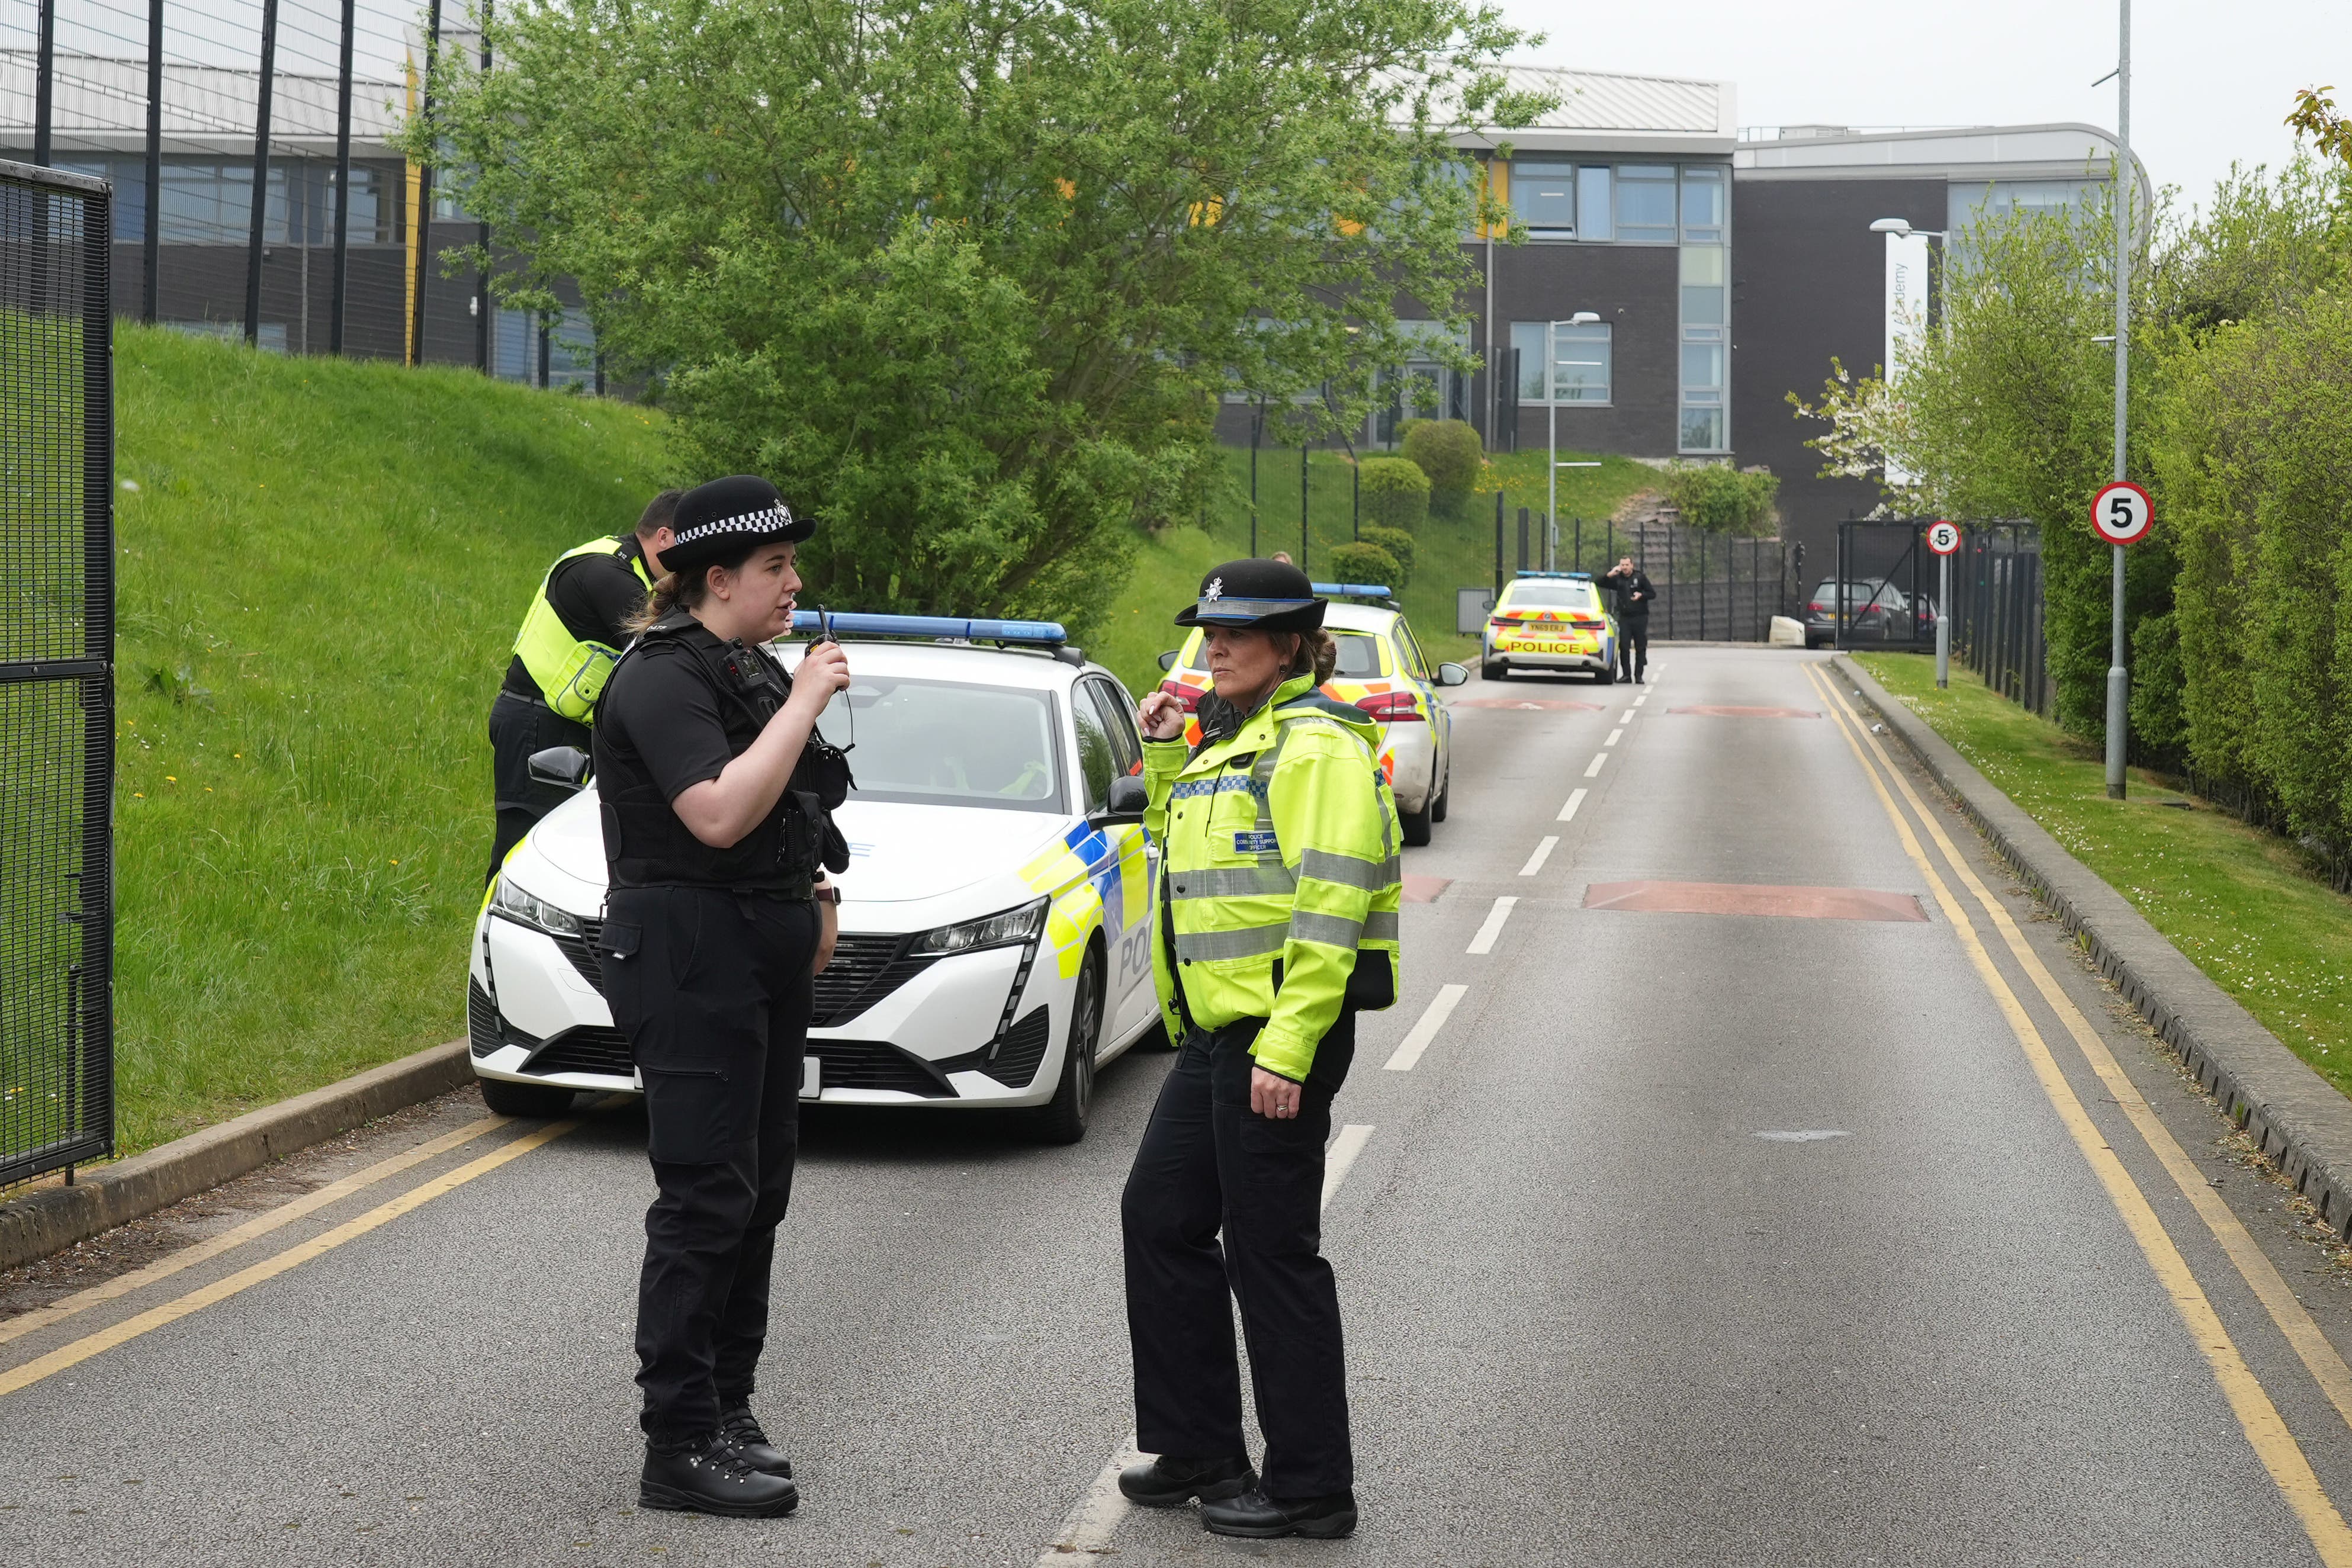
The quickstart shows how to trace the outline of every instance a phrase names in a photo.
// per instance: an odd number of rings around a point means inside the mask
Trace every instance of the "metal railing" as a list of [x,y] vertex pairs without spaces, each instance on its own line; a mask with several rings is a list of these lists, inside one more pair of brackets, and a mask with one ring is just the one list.
[[1962,547],[1953,559],[1953,592],[1946,613],[1953,616],[1951,652],[1992,688],[2038,715],[2048,716],[2050,697],[2044,635],[2044,583],[2039,527],[2022,522],[1964,524]]
[[9,455],[4,516],[13,560],[0,596],[0,1184],[111,1153],[113,1142],[112,1012],[113,497],[110,185],[102,180],[0,161],[0,447]]
[[1736,536],[1671,523],[1638,523],[1622,527],[1613,521],[1566,517],[1549,531],[1541,511],[1517,508],[1515,550],[1505,493],[1495,493],[1495,595],[1511,571],[1549,569],[1604,574],[1627,555],[1650,577],[1656,594],[1647,626],[1653,638],[1766,642],[1773,616],[1786,615],[1798,589],[1793,574],[1801,552],[1779,539]]

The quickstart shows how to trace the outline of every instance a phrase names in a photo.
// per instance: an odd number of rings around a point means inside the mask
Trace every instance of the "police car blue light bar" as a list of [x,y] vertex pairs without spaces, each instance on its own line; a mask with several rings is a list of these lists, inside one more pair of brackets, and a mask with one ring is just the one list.
[[[830,615],[830,627],[836,637],[892,637],[1057,647],[1067,642],[1065,629],[1059,623],[861,613]],[[810,610],[795,610],[793,628],[798,632],[817,632],[824,618]]]
[[1385,585],[1349,584],[1312,583],[1309,587],[1317,595],[1332,597],[1388,598],[1393,596],[1391,588]]
[[1520,578],[1561,579],[1586,581],[1592,581],[1592,574],[1588,573],[1532,570],[1521,569],[1514,574]]

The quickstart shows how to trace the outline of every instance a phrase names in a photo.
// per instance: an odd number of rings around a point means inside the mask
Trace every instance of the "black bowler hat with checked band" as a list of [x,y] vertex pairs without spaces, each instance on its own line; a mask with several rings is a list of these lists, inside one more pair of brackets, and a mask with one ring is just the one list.
[[691,571],[709,565],[736,566],[757,546],[776,542],[799,542],[814,535],[814,520],[795,518],[772,482],[759,477],[740,475],[709,481],[687,491],[678,500],[673,522],[674,542],[661,551],[662,566],[670,571]]
[[1213,569],[1202,580],[1197,602],[1174,616],[1177,626],[1248,627],[1270,631],[1307,631],[1322,626],[1327,603],[1316,595],[1309,577],[1295,564],[1259,557],[1228,562]]

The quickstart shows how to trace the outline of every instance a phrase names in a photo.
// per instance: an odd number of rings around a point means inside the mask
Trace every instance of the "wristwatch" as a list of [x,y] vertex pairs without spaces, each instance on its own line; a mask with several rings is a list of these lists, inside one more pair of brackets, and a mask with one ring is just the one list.
[[841,902],[841,890],[836,885],[816,886],[813,890],[813,897],[815,902],[833,904],[838,906]]

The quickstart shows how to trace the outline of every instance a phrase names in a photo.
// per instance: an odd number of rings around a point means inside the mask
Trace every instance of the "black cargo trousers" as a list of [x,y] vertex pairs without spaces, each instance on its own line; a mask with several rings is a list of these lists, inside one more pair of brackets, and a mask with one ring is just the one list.
[[530,776],[529,763],[531,755],[543,749],[570,744],[586,752],[592,744],[590,727],[558,716],[538,698],[501,689],[494,700],[488,728],[493,760],[495,826],[488,876],[495,879],[508,854],[541,817],[572,796],[572,792],[557,785],[539,783]]
[[1240,1310],[1257,1415],[1265,1441],[1261,1486],[1267,1496],[1287,1500],[1328,1496],[1353,1486],[1342,1331],[1335,1274],[1319,1251],[1321,1195],[1332,1101],[1353,1059],[1355,1011],[1346,1008],[1318,1046],[1296,1119],[1271,1120],[1249,1110],[1250,1050],[1263,1020],[1190,1032],[1166,1080],[1139,1149],[1122,1200],[1127,1300],[1135,1371],[1139,1450],[1194,1459],[1245,1453],[1230,1292]]
[[607,998],[644,1081],[649,1157],[658,1193],[647,1214],[635,1341],[644,1405],[640,1424],[656,1445],[682,1445],[717,1432],[720,1412],[750,1399],[767,1328],[775,1230],[788,1209],[797,1142],[798,1106],[820,921],[814,902],[768,893],[696,888],[614,889],[596,946]]
[[1630,681],[1641,679],[1646,672],[1648,631],[1648,615],[1645,611],[1638,615],[1621,615],[1618,623],[1618,679]]

